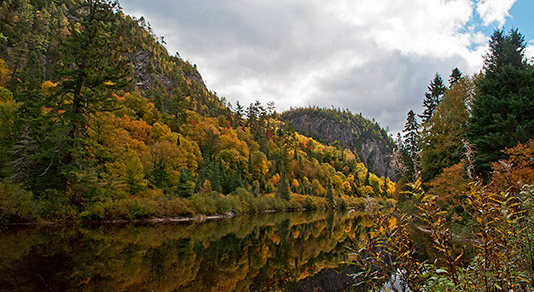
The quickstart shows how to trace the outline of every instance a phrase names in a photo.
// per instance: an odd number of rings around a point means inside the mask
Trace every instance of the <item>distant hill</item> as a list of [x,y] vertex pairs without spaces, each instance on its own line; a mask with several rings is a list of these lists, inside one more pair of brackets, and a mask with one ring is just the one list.
[[395,172],[390,164],[394,145],[394,141],[387,135],[387,131],[380,127],[378,123],[369,120],[359,115],[354,115],[350,111],[333,109],[323,109],[314,107],[293,109],[282,114],[281,119],[291,123],[295,129],[301,133],[324,143],[333,143],[338,142],[340,146],[352,150],[359,155],[360,159],[370,171],[380,176],[384,176],[393,179],[395,178]]

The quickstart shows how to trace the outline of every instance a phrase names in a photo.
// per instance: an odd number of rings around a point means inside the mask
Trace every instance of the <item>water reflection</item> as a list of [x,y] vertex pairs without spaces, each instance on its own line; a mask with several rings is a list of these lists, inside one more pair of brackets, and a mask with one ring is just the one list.
[[348,260],[346,247],[357,237],[361,219],[351,219],[344,213],[316,212],[312,213],[283,213],[243,216],[217,221],[184,224],[166,223],[127,225],[111,225],[77,228],[61,228],[57,226],[48,226],[37,228],[0,228],[0,291],[340,291],[353,289],[352,280],[345,275],[354,271],[354,266],[340,266],[341,262]]

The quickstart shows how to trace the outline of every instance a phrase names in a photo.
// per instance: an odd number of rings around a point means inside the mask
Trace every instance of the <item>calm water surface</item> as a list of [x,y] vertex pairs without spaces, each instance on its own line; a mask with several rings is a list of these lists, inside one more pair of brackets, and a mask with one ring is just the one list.
[[362,231],[362,217],[352,218],[345,213],[314,212],[310,213],[281,213],[244,216],[200,223],[149,223],[130,225],[117,224],[70,228],[55,226],[27,227],[0,227],[0,291],[353,291],[353,281],[346,273],[356,272],[356,267],[340,264],[348,259],[348,247],[357,241]]

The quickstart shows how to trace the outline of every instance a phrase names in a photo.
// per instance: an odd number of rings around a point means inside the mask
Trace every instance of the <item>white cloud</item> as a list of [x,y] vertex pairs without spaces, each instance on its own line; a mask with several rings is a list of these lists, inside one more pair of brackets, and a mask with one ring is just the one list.
[[[532,41],[529,41],[525,50],[525,54],[527,58],[529,58],[534,59],[534,40],[530,40]],[[534,63],[534,60],[533,61]]]
[[476,9],[483,21],[484,25],[488,26],[489,25],[495,21],[500,28],[506,23],[506,18],[510,16],[509,12],[516,0],[481,0],[477,5]]
[[[388,126],[394,131],[402,129],[406,113],[410,108],[420,112],[423,95],[434,74],[438,71],[446,79],[451,69],[457,66],[464,72],[470,74],[480,69],[487,38],[475,29],[465,27],[472,24],[475,3],[469,0],[333,0],[329,1],[309,0],[276,1],[268,0],[151,0],[121,0],[125,12],[139,16],[144,15],[159,35],[164,35],[170,52],[179,51],[182,57],[196,63],[209,88],[233,103],[238,100],[244,105],[259,99],[264,103],[274,99],[280,111],[295,106],[315,105],[348,108],[356,113],[362,112],[364,116],[376,118],[384,127]],[[476,7],[477,11],[496,11],[490,0],[482,0]],[[484,21],[494,14],[487,12]]]

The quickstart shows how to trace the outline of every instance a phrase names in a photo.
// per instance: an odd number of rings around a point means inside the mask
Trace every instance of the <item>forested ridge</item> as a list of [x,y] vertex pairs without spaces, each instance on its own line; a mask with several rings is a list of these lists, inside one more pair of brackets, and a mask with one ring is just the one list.
[[383,129],[374,119],[372,121],[363,117],[361,113],[357,115],[346,109],[330,109],[314,107],[296,108],[282,113],[281,118],[286,121],[290,122],[293,127],[298,131],[303,134],[324,143],[336,143],[336,145],[355,151],[370,171],[379,175],[395,179],[396,173],[391,164],[392,153],[395,146],[393,139],[388,135],[387,130]]
[[[385,203],[393,194],[396,186],[391,180],[369,172],[357,154],[334,143],[329,145],[297,133],[281,119],[273,103],[263,104],[256,102],[244,107],[238,103],[234,106],[206,88],[196,66],[176,55],[169,55],[164,46],[164,39],[155,35],[144,18],[136,19],[124,14],[117,2],[98,0],[70,0],[48,1],[15,0],[2,2],[0,13],[0,112],[0,222],[16,222],[39,220],[101,220],[188,216],[262,211],[269,209],[281,210],[363,206],[363,197],[374,196]],[[372,130],[383,131],[370,121]]]

